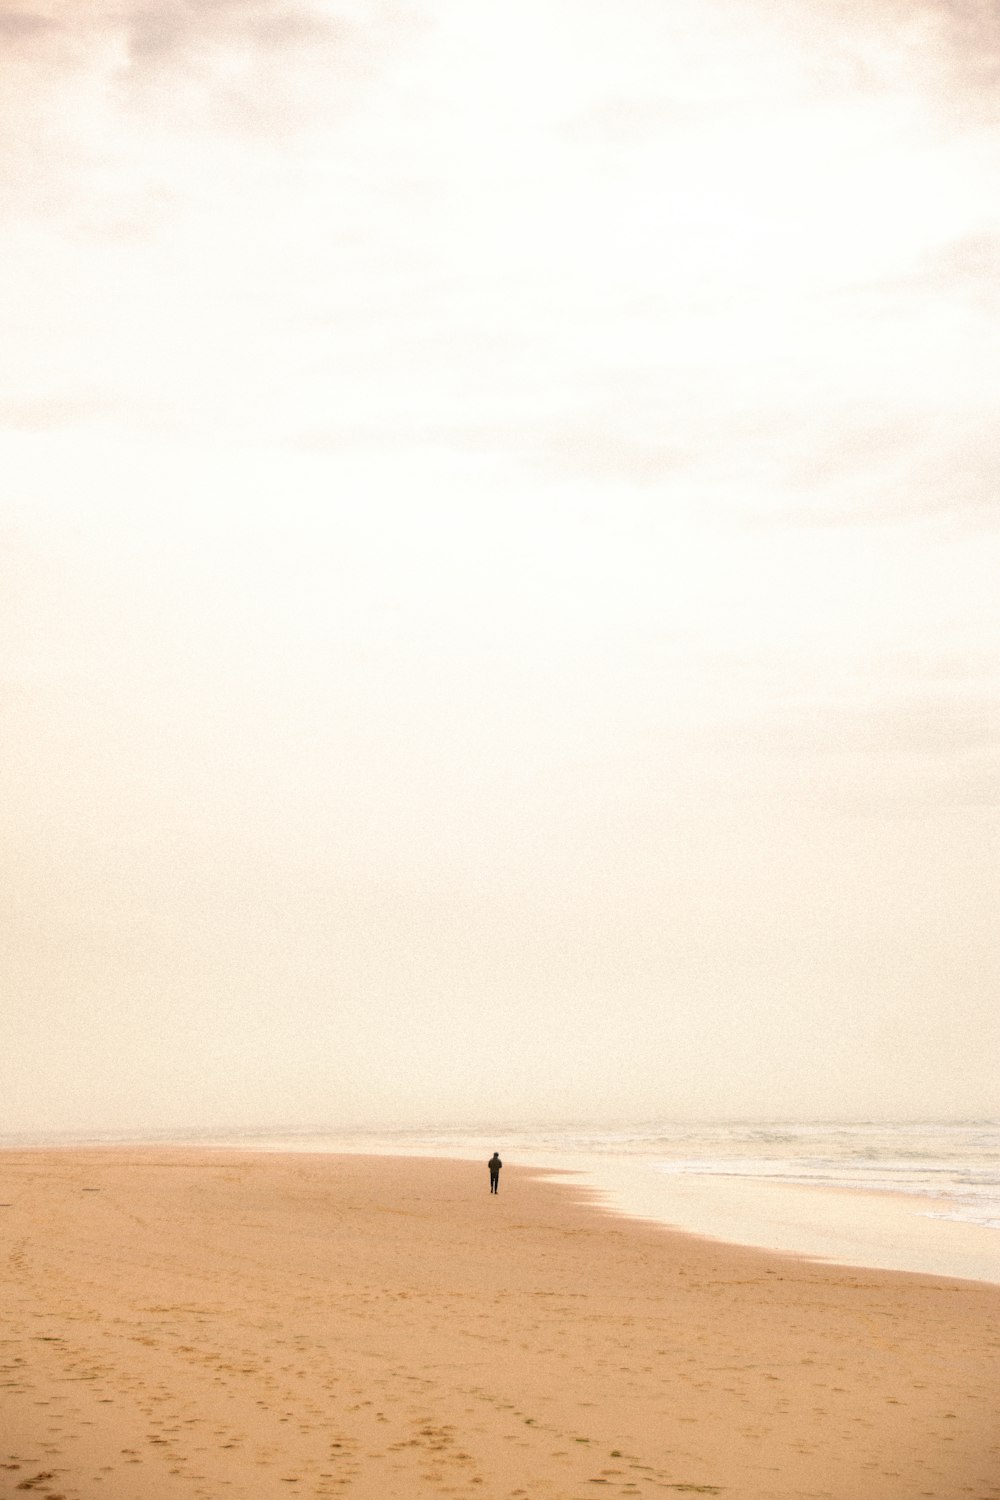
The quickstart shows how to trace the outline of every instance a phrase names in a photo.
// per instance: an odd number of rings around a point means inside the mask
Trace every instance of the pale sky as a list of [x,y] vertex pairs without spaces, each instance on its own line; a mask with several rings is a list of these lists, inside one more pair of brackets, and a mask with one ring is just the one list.
[[1000,727],[1000,12],[986,0],[428,0],[0,0],[0,443],[4,744],[0,1130],[704,1118],[998,1115],[998,734]]

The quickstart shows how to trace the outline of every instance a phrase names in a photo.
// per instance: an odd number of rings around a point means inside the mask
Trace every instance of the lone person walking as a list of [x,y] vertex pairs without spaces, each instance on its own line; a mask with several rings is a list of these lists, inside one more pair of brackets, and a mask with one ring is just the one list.
[[499,1174],[502,1166],[502,1162],[497,1152],[494,1152],[493,1157],[489,1160],[488,1164],[490,1176],[490,1191],[492,1195],[498,1193]]

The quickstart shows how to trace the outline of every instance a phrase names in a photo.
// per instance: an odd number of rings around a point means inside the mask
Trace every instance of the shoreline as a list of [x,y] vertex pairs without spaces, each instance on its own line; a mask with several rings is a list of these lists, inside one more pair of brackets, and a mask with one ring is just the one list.
[[[560,1182],[570,1173],[605,1212],[727,1244],[770,1251],[825,1264],[914,1273],[1000,1285],[1000,1229],[929,1215],[936,1198],[914,1193],[894,1193],[857,1186],[790,1183],[758,1176],[663,1170],[655,1156],[511,1148],[509,1161]],[[188,1140],[74,1143],[0,1148],[0,1155],[7,1150],[218,1150],[298,1156],[344,1155],[485,1163],[493,1145],[448,1143],[420,1146],[373,1135],[359,1142],[354,1135],[333,1133],[295,1138],[279,1135],[246,1142],[224,1134],[195,1143]]]
[[784,1183],[757,1177],[662,1171],[653,1163],[634,1158],[620,1158],[613,1163],[582,1167],[609,1211],[720,1242],[784,1254],[822,1264],[930,1275],[1000,1286],[1000,1231],[976,1224],[930,1216],[926,1207],[937,1201],[928,1196],[870,1190],[861,1187]]
[[480,1496],[485,1500],[581,1500],[598,1486],[632,1500],[694,1491],[734,1500],[955,1499],[1000,1500],[1000,1440],[995,1430],[996,1349],[1000,1347],[1000,1289],[963,1280],[842,1268],[728,1244],[609,1214],[586,1184],[509,1163],[494,1198],[484,1168],[454,1159],[117,1146],[0,1153],[0,1283],[7,1321],[0,1392],[0,1500],[28,1488],[51,1500],[215,1500],[224,1493],[387,1500]]

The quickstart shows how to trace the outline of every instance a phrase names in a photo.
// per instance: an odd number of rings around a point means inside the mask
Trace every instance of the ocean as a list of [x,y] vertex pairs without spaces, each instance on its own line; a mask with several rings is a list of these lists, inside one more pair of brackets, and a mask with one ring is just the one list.
[[578,1174],[575,1180],[610,1209],[716,1238],[841,1262],[1000,1282],[1000,1121],[956,1122],[757,1122],[528,1125],[358,1129],[299,1127],[248,1130],[192,1129],[150,1132],[99,1132],[0,1136],[0,1146],[174,1143],[244,1149],[440,1156],[478,1161],[498,1148],[507,1165]]

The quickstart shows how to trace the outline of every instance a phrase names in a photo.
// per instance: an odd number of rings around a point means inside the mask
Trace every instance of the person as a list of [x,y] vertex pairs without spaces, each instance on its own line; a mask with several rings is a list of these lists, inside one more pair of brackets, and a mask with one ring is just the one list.
[[494,1153],[488,1164],[490,1176],[490,1190],[491,1194],[498,1193],[499,1172],[502,1166],[502,1162],[497,1152]]

